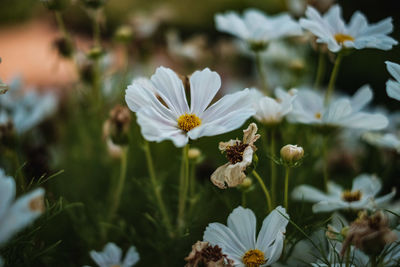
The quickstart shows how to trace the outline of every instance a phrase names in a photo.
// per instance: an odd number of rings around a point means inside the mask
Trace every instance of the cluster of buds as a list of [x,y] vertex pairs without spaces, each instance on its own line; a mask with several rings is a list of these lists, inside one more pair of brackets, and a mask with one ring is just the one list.
[[187,262],[186,267],[233,267],[233,262],[227,258],[227,256],[223,254],[221,248],[216,245],[214,247],[207,242],[198,241],[192,246],[192,250],[189,255],[185,259]]
[[304,152],[303,148],[296,145],[294,145],[288,144],[281,148],[280,152],[281,158],[280,163],[289,167],[296,167],[300,166],[301,163],[304,156]]
[[379,211],[372,215],[368,215],[366,211],[362,211],[354,222],[353,221],[346,232],[345,230],[345,237],[340,255],[344,255],[346,251],[351,244],[365,253],[369,255],[377,255],[381,253],[385,246],[394,242],[397,240],[397,235],[389,227],[388,217],[384,215],[382,211]]

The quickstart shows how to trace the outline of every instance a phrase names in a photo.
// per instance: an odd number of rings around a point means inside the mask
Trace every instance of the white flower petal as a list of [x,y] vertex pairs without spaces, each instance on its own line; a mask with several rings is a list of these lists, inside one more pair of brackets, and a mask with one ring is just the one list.
[[393,62],[387,61],[385,61],[386,66],[389,73],[399,82],[400,82],[400,65]]
[[281,243],[282,235],[286,232],[286,228],[288,221],[289,215],[287,214],[285,209],[280,206],[278,206],[265,218],[256,242],[256,248],[264,252],[266,258],[270,259],[267,264],[272,264],[274,259],[279,259],[282,252],[282,247]]
[[363,194],[364,195],[369,197],[373,197],[378,194],[381,189],[382,185],[379,179],[378,179],[373,175],[365,174],[361,174],[355,178],[353,182],[352,191],[360,190]]
[[156,88],[158,92],[169,108],[174,111],[177,115],[181,115],[187,113],[189,113],[189,109],[183,84],[175,72],[168,68],[163,67],[159,67],[151,78],[151,80]]
[[359,33],[360,32],[364,30],[368,25],[368,22],[366,17],[365,16],[365,15],[358,11],[356,11],[351,18],[348,28],[348,33],[352,36],[357,37]]
[[18,199],[9,209],[0,222],[0,245],[7,241],[10,238],[18,231],[32,223],[35,219],[41,215],[42,210],[38,210],[32,206],[32,201],[33,201],[39,198],[43,198],[44,194],[44,190],[42,188],[38,188],[38,189],[26,194]]
[[220,76],[215,72],[211,71],[207,68],[201,71],[197,71],[192,74],[190,78],[191,105],[191,112],[199,116],[200,116],[210,103],[220,88],[221,86],[221,81]]
[[334,196],[332,196],[328,195],[317,189],[311,186],[305,185],[300,185],[293,190],[291,195],[293,199],[298,200],[311,202],[328,201],[334,199]]
[[149,79],[145,78],[138,78],[134,80],[133,80],[131,85],[129,85],[126,91],[125,99],[127,103],[129,108],[134,112],[137,112],[140,108],[145,107],[151,104],[152,100],[151,101],[150,95],[156,93],[156,90],[154,86]]
[[386,84],[386,88],[387,94],[388,96],[397,100],[400,101],[400,84],[399,82],[395,82],[390,80],[388,80]]
[[246,26],[240,17],[236,12],[228,12],[224,14],[219,14],[215,15],[215,22],[217,30],[224,32],[227,32],[240,38],[245,39],[249,38],[249,34],[248,30]]
[[244,246],[244,247],[249,249],[254,248],[255,244],[256,236],[256,218],[254,214],[250,209],[246,209],[240,206],[239,206],[230,214],[228,218],[227,225],[238,238]]
[[6,176],[3,169],[0,169],[0,222],[4,215],[8,210],[11,204],[15,197],[15,190],[16,192],[15,186],[15,182],[13,178],[11,177]]
[[360,112],[353,114],[350,116],[343,118],[339,121],[339,125],[343,127],[354,128],[354,129],[373,130],[379,130],[383,129],[387,127],[389,123],[387,117],[381,114],[372,114],[363,112]]
[[373,92],[370,86],[369,85],[365,85],[358,89],[357,91],[351,98],[351,107],[353,112],[355,112],[359,111],[363,108],[372,100],[373,96]]
[[133,246],[131,246],[128,250],[126,254],[125,258],[123,262],[122,267],[130,267],[134,265],[138,262],[140,258],[138,253],[135,247]]
[[223,253],[227,255],[229,259],[235,260],[235,264],[241,263],[243,256],[249,248],[244,247],[244,246],[235,234],[226,226],[219,223],[212,223],[207,226],[203,236],[203,240],[208,242],[212,245],[218,245],[222,249]]
[[329,201],[322,201],[313,205],[312,209],[314,213],[325,212],[330,212],[334,210],[340,209],[349,208],[349,204],[343,201],[335,201],[337,202]]
[[383,207],[383,206],[388,204],[395,196],[397,191],[396,191],[395,187],[391,192],[383,196],[379,197],[374,200],[375,204],[379,206],[379,207]]

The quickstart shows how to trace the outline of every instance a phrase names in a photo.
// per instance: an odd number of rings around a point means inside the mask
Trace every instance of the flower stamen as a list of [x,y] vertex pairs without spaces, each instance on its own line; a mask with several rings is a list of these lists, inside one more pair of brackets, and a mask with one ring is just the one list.
[[257,249],[254,249],[247,251],[242,258],[243,262],[246,266],[247,267],[258,267],[261,265],[266,263],[266,260],[263,252]]
[[352,36],[347,34],[338,33],[334,35],[335,40],[340,44],[342,44],[347,41],[352,41],[356,40]]
[[197,115],[193,114],[188,114],[186,113],[182,115],[177,119],[178,125],[178,127],[182,130],[186,132],[188,132],[201,124],[201,120]]
[[351,202],[358,201],[360,200],[362,196],[362,192],[359,190],[354,191],[346,190],[342,192],[341,199],[347,202]]
[[243,155],[244,151],[248,145],[249,144],[246,144],[241,141],[237,140],[235,144],[227,147],[225,151],[226,152],[226,156],[227,158],[231,164],[235,164],[242,161],[243,159]]
[[317,119],[321,119],[322,116],[320,112],[318,112],[314,114],[315,118]]

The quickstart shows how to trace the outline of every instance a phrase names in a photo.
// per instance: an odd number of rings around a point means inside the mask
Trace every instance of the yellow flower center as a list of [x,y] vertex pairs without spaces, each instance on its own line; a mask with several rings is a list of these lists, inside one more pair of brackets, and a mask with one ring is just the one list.
[[29,203],[29,209],[32,211],[44,212],[45,208],[44,204],[44,200],[43,196],[39,196],[37,197],[32,199]]
[[347,41],[354,41],[354,37],[351,36],[351,35],[339,33],[334,35],[335,40],[340,44],[342,44]]
[[320,112],[316,112],[318,113],[314,113],[316,114],[314,115],[316,119],[321,119],[322,116]]
[[243,262],[246,266],[247,267],[258,267],[261,265],[266,263],[266,260],[263,252],[257,249],[254,249],[247,251],[242,258]]
[[121,267],[121,265],[113,265],[110,267]]
[[362,192],[359,190],[354,191],[346,190],[342,192],[341,199],[347,202],[351,202],[358,201],[360,200],[362,196]]
[[178,123],[178,127],[184,131],[187,132],[200,125],[201,123],[201,119],[197,116],[194,114],[189,114],[185,113],[179,117],[177,121]]

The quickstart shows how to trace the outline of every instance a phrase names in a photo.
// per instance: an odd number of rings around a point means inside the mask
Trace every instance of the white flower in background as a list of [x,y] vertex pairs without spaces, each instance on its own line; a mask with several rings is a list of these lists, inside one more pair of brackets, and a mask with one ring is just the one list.
[[4,124],[11,120],[18,134],[22,134],[39,124],[48,117],[55,112],[57,104],[56,96],[51,92],[40,94],[32,89],[23,90],[20,81],[17,79],[10,84],[8,92],[0,97],[0,124]]
[[290,36],[302,35],[301,26],[286,13],[282,13],[274,16],[269,16],[259,10],[253,9],[248,9],[244,11],[242,18],[238,13],[231,11],[221,14],[216,14],[215,17],[216,28],[220,31],[229,33],[247,42],[251,45],[263,46],[267,45],[270,41]]
[[386,84],[386,89],[388,96],[397,100],[400,101],[400,65],[389,61],[386,61],[386,66],[389,73],[394,77],[395,81],[391,80],[388,80]]
[[388,119],[383,114],[369,113],[361,111],[372,100],[373,96],[371,88],[367,85],[362,87],[351,97],[344,97],[333,99],[326,107],[324,104],[324,96],[315,91],[306,89],[299,90],[293,103],[293,110],[288,116],[288,121],[299,123],[317,125],[324,125],[364,130],[379,130],[388,126]]
[[208,56],[210,56],[209,49],[206,37],[203,35],[198,34],[184,41],[182,41],[176,31],[169,31],[166,35],[168,53],[175,58],[185,59],[192,61],[200,61],[204,59]]
[[338,52],[344,48],[353,48],[357,49],[374,48],[384,50],[391,50],[393,45],[397,45],[398,42],[394,39],[388,36],[393,30],[392,18],[387,18],[377,23],[371,24],[369,26],[367,19],[362,13],[358,11],[354,13],[348,25],[347,26],[342,17],[342,11],[340,5],[333,5],[322,17],[317,10],[310,6],[307,7],[306,14],[306,19],[300,19],[300,24],[303,28],[308,30],[318,37],[317,42],[327,44],[329,50],[333,52]]
[[253,158],[253,154],[257,149],[253,142],[258,140],[260,136],[257,132],[258,129],[256,123],[251,123],[246,130],[243,130],[243,141],[237,140],[231,140],[227,142],[219,142],[219,150],[226,153],[226,156],[229,162],[217,168],[211,176],[212,183],[222,189],[229,187],[234,187],[242,184],[246,176],[245,172],[246,168],[250,166],[252,162]]
[[98,252],[93,250],[90,253],[91,258],[94,260],[99,267],[130,267],[135,265],[140,259],[139,255],[134,246],[131,246],[126,253],[125,257],[126,258],[122,259],[122,252],[120,248],[114,243],[110,242],[111,243],[107,243],[102,252]]
[[132,111],[137,113],[137,118],[138,122],[141,127],[141,132],[146,140],[160,142],[164,140],[172,140],[177,147],[181,147],[187,144],[189,139],[196,139],[205,136],[212,136],[228,132],[238,128],[250,117],[256,112],[252,107],[251,98],[248,89],[222,97],[219,101],[211,105],[210,104],[220,88],[221,84],[220,76],[216,72],[212,72],[207,68],[201,71],[194,72],[190,77],[190,109],[187,100],[184,85],[175,72],[170,69],[160,66],[150,80],[142,79],[136,80],[130,85],[126,91],[125,99],[129,107]]
[[4,170],[0,168],[0,246],[6,242],[21,229],[27,226],[43,213],[44,209],[44,189],[39,188],[22,196],[15,200],[16,188],[15,182],[13,178],[5,175]]
[[229,215],[227,222],[227,226],[219,223],[212,223],[207,226],[203,236],[203,240],[208,242],[213,245],[218,245],[232,262],[234,266],[250,266],[254,267],[265,266],[269,266],[279,260],[282,252],[284,241],[286,228],[289,216],[284,209],[280,206],[276,208],[264,219],[261,229],[256,240],[256,217],[252,211],[239,206]]
[[264,95],[263,93],[256,89],[252,89],[251,91],[254,103],[254,109],[256,110],[256,114],[254,116],[255,119],[260,122],[267,125],[276,124],[280,123],[283,119],[292,109],[292,103],[296,96],[297,90],[293,89],[287,92],[281,88],[277,88],[275,91],[276,98],[272,98]]
[[363,174],[356,177],[353,181],[353,185],[351,190],[345,190],[340,186],[330,181],[328,183],[328,192],[326,193],[308,185],[301,185],[295,188],[292,193],[292,198],[296,200],[305,201],[315,203],[312,208],[314,213],[323,212],[329,212],[334,210],[345,209],[357,210],[366,209],[373,209],[378,206],[383,206],[395,196],[397,190],[393,189],[392,192],[381,197],[376,198],[376,196],[382,188],[382,185],[379,179],[372,175]]
[[382,132],[368,132],[363,134],[362,137],[363,140],[372,145],[388,149],[393,149],[400,153],[400,112],[395,112],[388,115],[389,120],[389,124],[387,128]]

